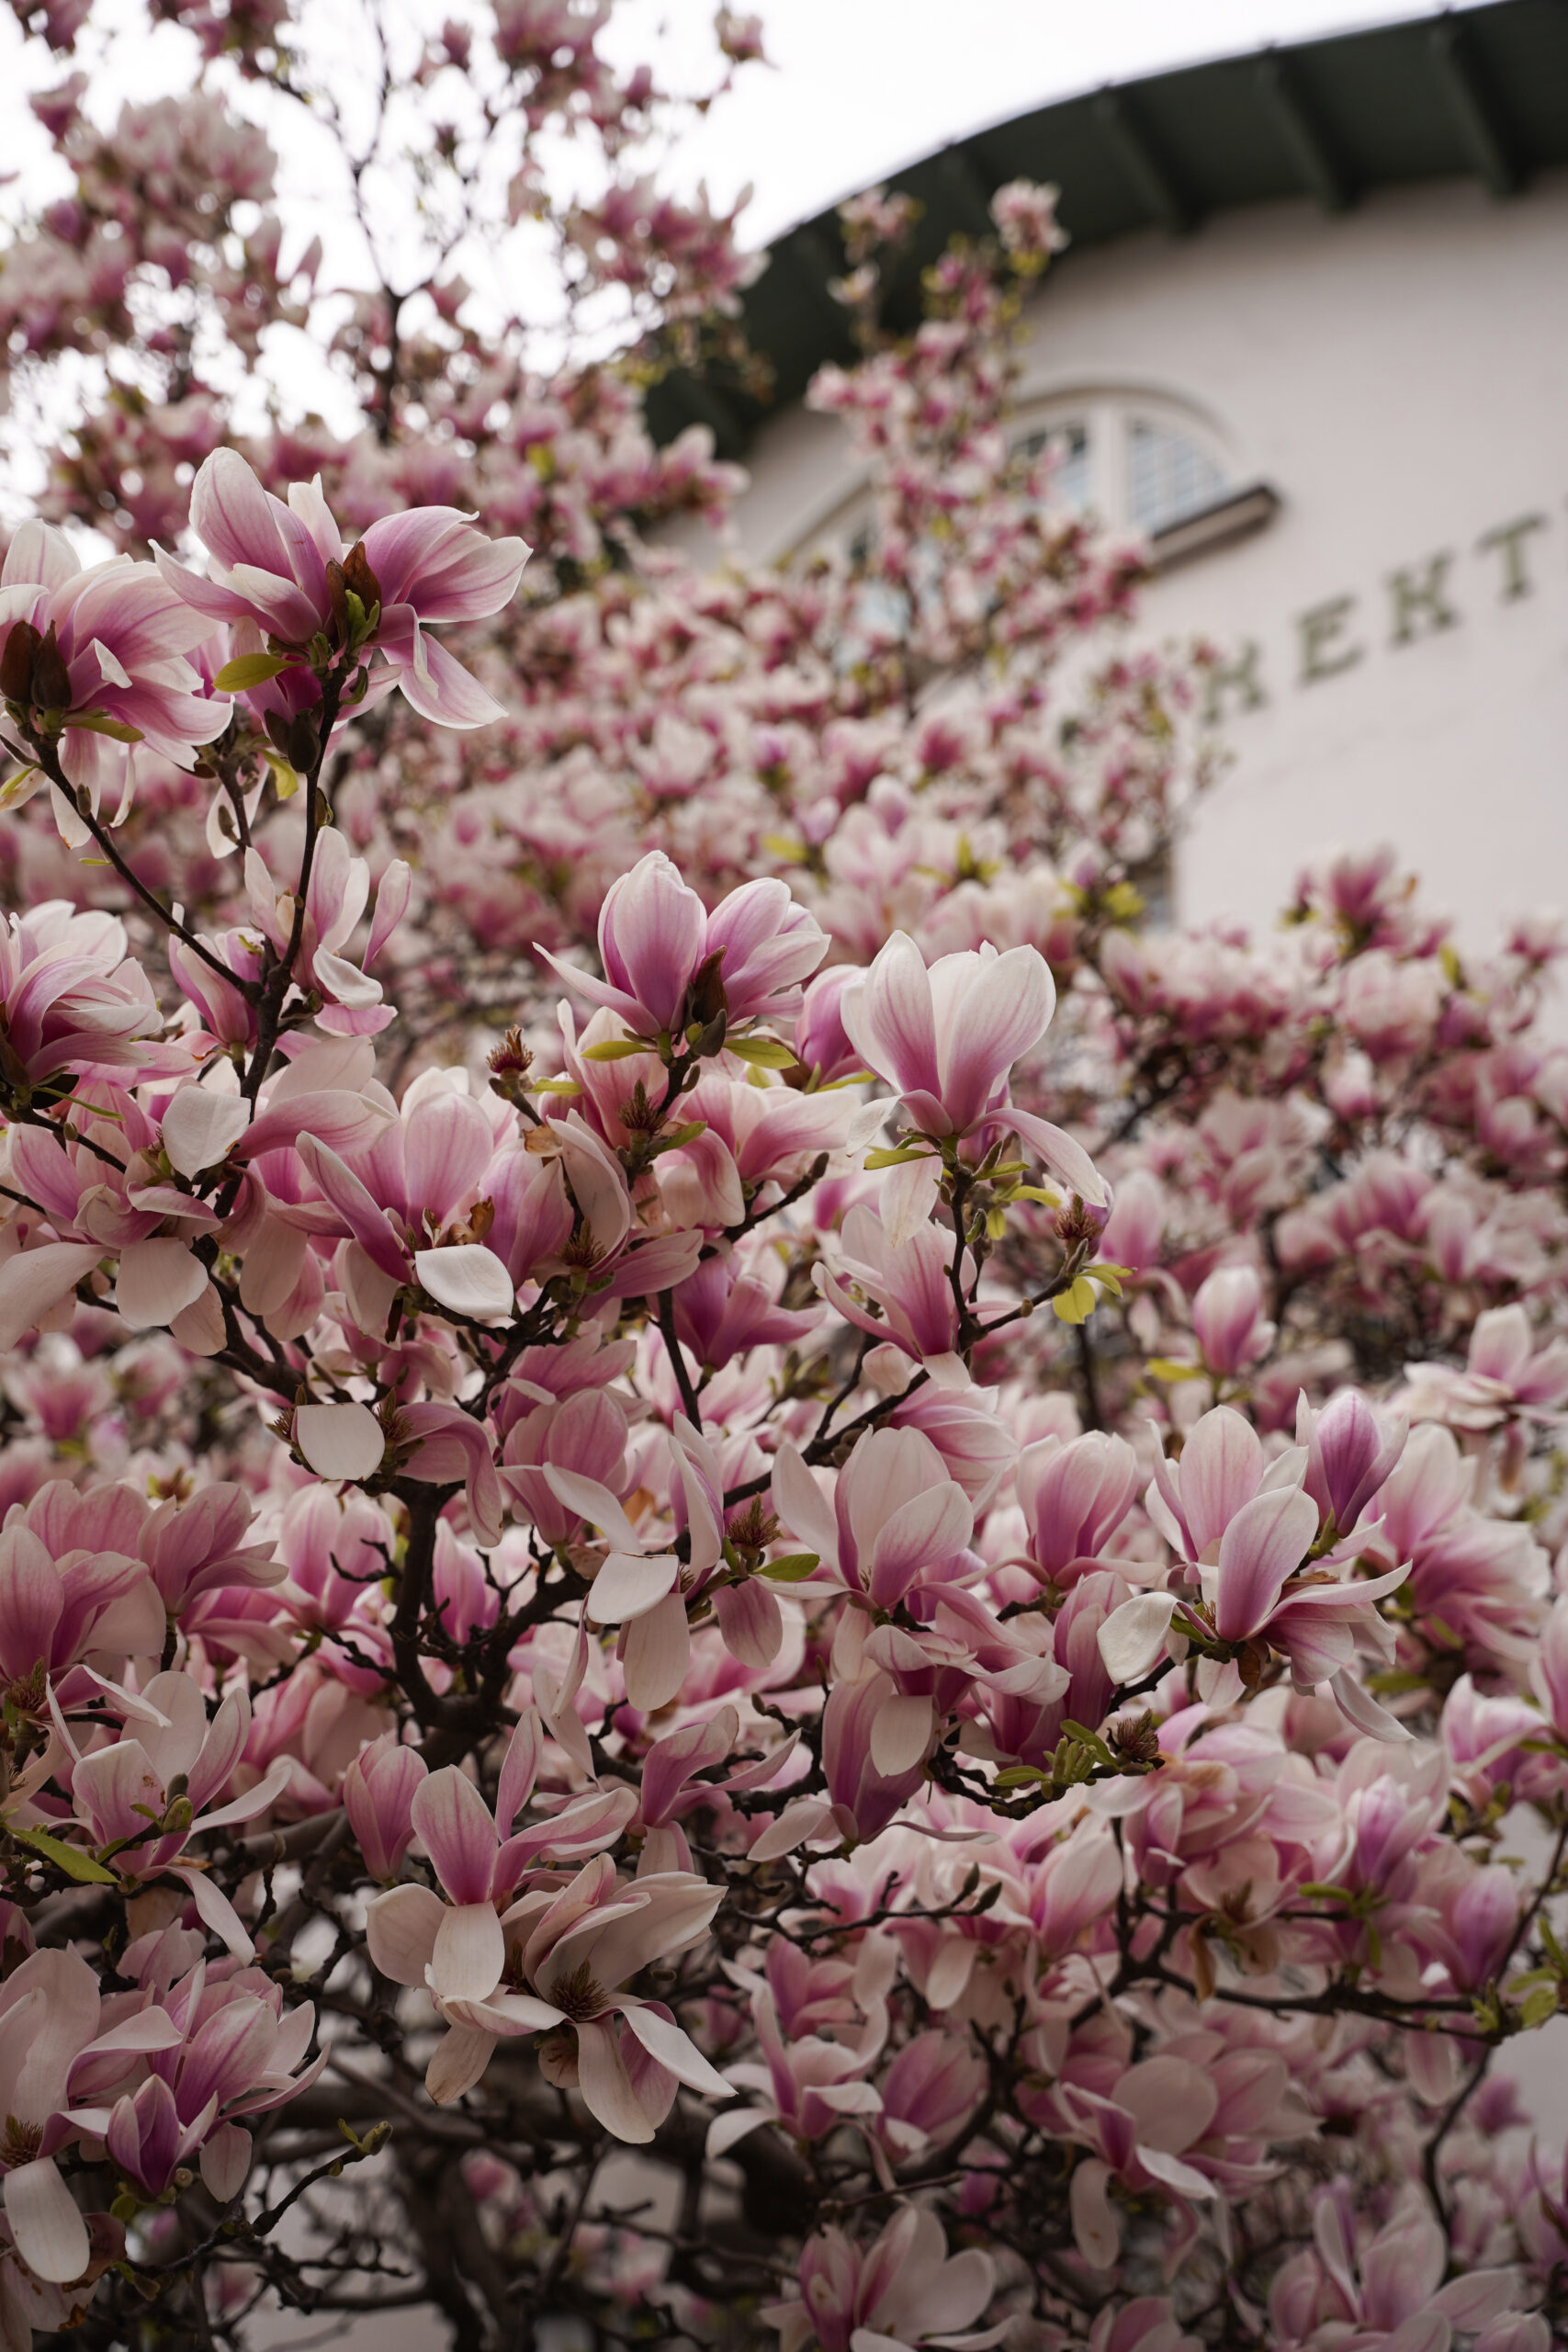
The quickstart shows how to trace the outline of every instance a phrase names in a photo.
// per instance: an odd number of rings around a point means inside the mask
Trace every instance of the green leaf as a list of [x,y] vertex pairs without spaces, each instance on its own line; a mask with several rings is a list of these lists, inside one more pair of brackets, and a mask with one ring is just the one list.
[[1086,1276],[1080,1275],[1065,1293],[1052,1301],[1054,1312],[1060,1320],[1070,1325],[1081,1325],[1094,1310],[1098,1301],[1094,1286]]
[[213,682],[214,691],[228,694],[243,693],[276,678],[288,664],[288,657],[266,654],[252,654],[231,660],[218,673]]
[[685,1124],[660,1136],[658,1140],[658,1149],[664,1150],[681,1148],[695,1140],[706,1131],[708,1122],[699,1119]]
[[737,1057],[753,1067],[783,1069],[794,1068],[797,1062],[794,1050],[778,1039],[765,1035],[742,1038],[726,1037],[726,1048]]
[[1047,1777],[1039,1768],[1020,1765],[1004,1769],[997,1774],[993,1785],[998,1789],[1011,1789],[1030,1784],[1043,1785]]
[[272,773],[276,791],[279,801],[288,801],[298,792],[301,780],[299,775],[285,758],[269,745],[263,745],[262,755]]
[[863,1165],[869,1172],[922,1159],[935,1157],[922,1147],[905,1146],[894,1148],[878,1148],[867,1152]]
[[115,1873],[91,1856],[63,1840],[40,1830],[17,1828],[11,1833],[17,1840],[57,1866],[75,1882],[118,1885],[118,1881]]
[[783,1555],[762,1564],[761,1573],[773,1580],[790,1582],[802,1580],[812,1574],[820,1565],[820,1556],[808,1551]]
[[535,1092],[567,1097],[578,1097],[583,1091],[577,1081],[565,1077],[557,1077],[539,1081],[532,1089]]
[[1201,1368],[1168,1359],[1156,1357],[1149,1359],[1145,1369],[1150,1377],[1162,1382],[1175,1383],[1202,1376]]
[[1559,2012],[1558,1987],[1554,1982],[1535,1986],[1528,1994],[1520,2005],[1520,2016],[1526,2030],[1534,2030],[1543,2025]]
[[66,723],[69,728],[81,729],[107,737],[125,744],[134,744],[143,740],[142,731],[127,722],[117,720],[101,712],[92,712],[70,718]]
[[1114,1767],[1116,1761],[1108,1746],[1095,1731],[1071,1719],[1064,1719],[1062,1729],[1064,1736],[1094,1756],[1098,1761],[1106,1766]]
[[624,1037],[581,1048],[581,1058],[597,1062],[611,1062],[646,1054],[650,1050],[646,1045],[628,1037]]

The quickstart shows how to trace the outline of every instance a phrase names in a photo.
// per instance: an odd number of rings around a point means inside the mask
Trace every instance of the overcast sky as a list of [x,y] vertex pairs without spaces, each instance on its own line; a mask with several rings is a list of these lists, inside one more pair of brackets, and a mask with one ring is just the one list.
[[[1170,67],[1380,21],[1437,13],[1432,0],[761,0],[769,64],[744,68],[731,95],[687,130],[664,172],[683,191],[705,177],[713,199],[727,209],[748,183],[755,192],[741,224],[742,242],[753,247],[948,141],[1057,97]],[[236,94],[244,111],[259,115],[278,150],[286,265],[319,232],[325,246],[322,288],[367,283],[367,261],[349,209],[337,151],[293,107],[248,84]],[[120,105],[189,85],[197,59],[191,37],[166,23],[147,33],[141,0],[98,0],[81,61],[96,68],[90,107],[107,128]],[[62,76],[40,42],[25,43],[11,10],[0,10],[0,218],[17,219],[70,185],[25,99]],[[649,58],[664,87],[696,94],[714,85],[713,0],[618,0],[604,43],[618,65]],[[355,430],[357,417],[346,391],[312,345],[277,325],[265,339],[261,376],[291,415],[313,406],[341,433]],[[548,336],[554,282],[542,255],[532,255],[519,244],[457,258],[482,305],[502,283]],[[345,94],[355,90],[367,34],[357,0],[302,0],[309,50]],[[0,512],[35,493],[38,456],[16,417],[0,424]],[[437,32],[449,0],[389,0],[389,18],[416,55],[420,34]],[[538,269],[538,300],[525,298]],[[555,160],[570,171],[572,150]]]
[[[690,137],[685,161],[726,201],[750,179],[757,191],[747,220],[748,242],[765,243],[782,230],[956,137],[1055,98],[1171,66],[1394,18],[1437,13],[1426,0],[761,0],[772,70],[744,73],[734,94]],[[698,58],[712,14],[710,0],[624,0],[625,26],[615,38],[632,52],[646,27],[664,26],[672,47]]]

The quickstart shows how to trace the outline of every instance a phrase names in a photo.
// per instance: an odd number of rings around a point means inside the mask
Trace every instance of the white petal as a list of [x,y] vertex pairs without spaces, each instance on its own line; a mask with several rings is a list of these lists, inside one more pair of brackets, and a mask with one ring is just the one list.
[[1135,2152],[1141,2163],[1154,2177],[1182,2196],[1207,2199],[1216,2195],[1215,2184],[1206,2176],[1174,2154],[1139,2144]]
[[621,2053],[615,2020],[612,2018],[581,2023],[577,2030],[579,2086],[585,2104],[595,2118],[616,2138],[627,2143],[644,2143],[652,2140],[655,2131],[637,2101]]
[[347,959],[333,953],[318,951],[312,961],[313,972],[326,992],[334,1002],[353,1008],[362,1008],[381,1003],[383,992],[380,983]]
[[832,1805],[824,1798],[804,1797],[789,1803],[748,1850],[749,1860],[763,1863],[782,1856],[819,1833],[832,1823]]
[[251,1106],[243,1098],[198,1085],[187,1085],[176,1093],[164,1114],[161,1129],[163,1146],[173,1169],[192,1181],[207,1169],[219,1165],[250,1124]]
[[885,1177],[878,1205],[884,1234],[895,1248],[900,1247],[929,1223],[936,1206],[941,1160],[933,1154],[896,1165]]
[[434,1951],[436,1939],[447,1912],[432,1889],[410,1883],[374,1897],[366,1907],[367,1936],[372,1963],[382,1975],[404,1985],[423,1985]]
[[750,2132],[773,2119],[767,2109],[749,2108],[729,2110],[716,2116],[709,2127],[705,2152],[709,2161],[720,2157]]
[[667,1704],[679,1694],[690,1662],[690,1633],[683,1597],[673,1591],[653,1608],[630,1621],[624,1637],[623,1667],[628,1701],[639,1713],[649,1713]]
[[545,1480],[558,1500],[600,1531],[615,1549],[636,1555],[640,1549],[638,1538],[619,1501],[603,1484],[581,1474],[547,1464],[544,1467]]
[[679,1559],[673,1555],[647,1557],[613,1551],[594,1576],[588,1601],[588,1613],[593,1622],[602,1625],[618,1623],[639,1616],[652,1609],[671,1591],[679,1573]]
[[494,1253],[480,1245],[469,1244],[443,1247],[414,1252],[414,1267],[422,1287],[434,1300],[452,1312],[479,1319],[511,1315],[514,1303],[514,1288],[504,1264]]
[[1390,1745],[1411,1740],[1415,1735],[1367,1691],[1348,1668],[1342,1668],[1330,1679],[1330,1688],[1346,1719],[1361,1733]]
[[871,1759],[876,1770],[889,1779],[907,1772],[923,1759],[933,1731],[933,1707],[930,1698],[896,1696],[883,1702],[873,1721],[870,1742]]
[[233,2123],[221,2123],[203,2144],[199,2162],[203,2184],[220,2205],[227,2205],[243,2188],[251,2163],[253,2144],[251,2133]]
[[703,2056],[683,2030],[677,2025],[640,2003],[626,2002],[623,2011],[627,2026],[644,2047],[681,2082],[708,2097],[727,2099],[735,2097],[733,2086]]
[[209,1283],[206,1270],[185,1241],[173,1238],[159,1238],[130,1243],[121,1250],[116,1290],[116,1304],[121,1319],[134,1330],[165,1328],[172,1318],[201,1297]]
[[465,2026],[451,2026],[429,2062],[424,2085],[433,2101],[438,2105],[452,2103],[480,2080],[495,2047],[496,2036]]
[[4,2200],[17,2250],[37,2278],[56,2284],[76,2279],[86,2270],[92,2255],[86,2225],[51,2157],[14,2167],[4,2178]]
[[202,1871],[176,1867],[170,1874],[185,1883],[203,1923],[224,1945],[234,1958],[246,1962],[254,1957],[254,1945],[229,1898]]
[[40,1317],[67,1300],[80,1280],[94,1270],[103,1253],[96,1243],[53,1242],[14,1254],[0,1266],[0,1350],[8,1353]]
[[505,1965],[505,1937],[492,1903],[461,1905],[446,1910],[436,1936],[431,1964],[431,1985],[438,2001],[447,1998],[482,2002],[495,1990]]
[[385,1453],[385,1437],[380,1424],[367,1407],[357,1402],[298,1408],[294,1415],[294,1442],[302,1459],[321,1476],[331,1479],[358,1479],[371,1476],[379,1465]]
[[194,1302],[171,1318],[169,1327],[172,1337],[191,1354],[206,1357],[216,1353],[224,1346],[226,1336],[222,1303],[216,1286],[209,1281],[205,1289]]
[[1161,1656],[1176,1603],[1174,1595],[1145,1592],[1135,1596],[1112,1611],[1099,1630],[1098,1641],[1101,1660],[1115,1685],[1131,1685],[1151,1670]]

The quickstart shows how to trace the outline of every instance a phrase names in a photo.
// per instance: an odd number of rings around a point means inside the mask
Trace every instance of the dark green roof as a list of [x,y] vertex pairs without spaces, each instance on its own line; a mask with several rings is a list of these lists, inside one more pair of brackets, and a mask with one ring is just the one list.
[[[1540,170],[1568,162],[1568,0],[1492,0],[1489,4],[1180,69],[1066,99],[979,131],[889,176],[888,185],[919,198],[924,213],[891,289],[886,316],[900,330],[918,319],[919,275],[956,232],[985,233],[993,190],[1015,177],[1059,183],[1071,256],[1152,225],[1184,234],[1220,210],[1305,196],[1335,211],[1369,190],[1445,177],[1477,175],[1500,198],[1517,192]],[[772,367],[773,399],[763,405],[722,369],[671,375],[649,396],[649,424],[661,442],[699,419],[714,427],[721,455],[739,456],[765,414],[799,399],[820,364],[854,357],[844,313],[827,290],[845,266],[837,215],[832,209],[797,226],[772,244],[768,268],[742,299],[748,338]]]

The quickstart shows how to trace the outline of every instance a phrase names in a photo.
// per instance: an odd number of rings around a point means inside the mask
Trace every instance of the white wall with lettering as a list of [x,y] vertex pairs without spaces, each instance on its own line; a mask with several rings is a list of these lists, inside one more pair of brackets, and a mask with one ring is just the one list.
[[[1032,305],[1021,392],[1037,416],[1185,413],[1236,488],[1266,481],[1281,503],[1266,527],[1174,568],[1145,591],[1137,638],[1208,635],[1247,664],[1222,694],[1230,767],[1197,816],[1179,856],[1176,901],[1183,920],[1265,919],[1284,900],[1303,860],[1332,848],[1392,841],[1473,947],[1485,947],[1510,912],[1568,902],[1568,175],[1555,175],[1508,203],[1465,181],[1376,193],[1338,217],[1291,203],[1221,214],[1185,240],[1140,235],[1068,260]],[[853,511],[855,478],[839,426],[797,410],[771,422],[758,437],[738,529],[749,554],[778,558],[839,528]]]

